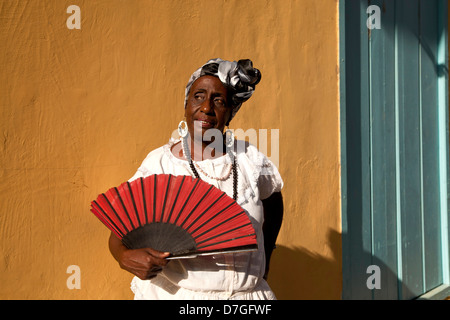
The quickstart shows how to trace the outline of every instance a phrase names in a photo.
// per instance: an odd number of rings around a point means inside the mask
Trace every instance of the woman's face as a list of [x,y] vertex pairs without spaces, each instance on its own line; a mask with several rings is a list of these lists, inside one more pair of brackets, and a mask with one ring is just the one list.
[[218,77],[207,75],[199,78],[191,86],[187,101],[185,112],[186,120],[191,137],[201,134],[201,138],[208,129],[216,129],[222,132],[231,116],[232,109],[227,100],[227,90]]

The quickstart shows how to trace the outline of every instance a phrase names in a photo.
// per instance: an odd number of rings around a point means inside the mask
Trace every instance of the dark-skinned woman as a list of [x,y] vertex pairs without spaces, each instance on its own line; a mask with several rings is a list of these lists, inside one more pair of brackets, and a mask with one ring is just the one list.
[[209,61],[192,74],[186,87],[185,96],[185,119],[180,122],[178,130],[180,136],[178,140],[170,139],[169,143],[149,153],[135,174],[130,180],[155,174],[189,175],[203,180],[215,186],[237,201],[249,216],[257,235],[258,251],[207,255],[189,259],[165,260],[170,254],[149,248],[131,250],[126,248],[115,235],[111,234],[109,243],[110,251],[121,267],[135,275],[130,286],[137,299],[196,299],[224,299],[255,300],[276,299],[274,294],[266,281],[270,258],[281,225],[283,213],[283,203],[281,192],[283,181],[275,165],[254,146],[243,141],[235,140],[230,131],[225,129],[245,101],[250,98],[261,78],[259,70],[255,68],[250,60],[228,61],[219,59]]

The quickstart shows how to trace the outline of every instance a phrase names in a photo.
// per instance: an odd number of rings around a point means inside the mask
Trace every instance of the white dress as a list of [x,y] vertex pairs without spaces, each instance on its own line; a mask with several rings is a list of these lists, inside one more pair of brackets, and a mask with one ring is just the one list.
[[[262,228],[263,220],[263,208],[261,200],[268,198],[272,193],[282,191],[283,181],[275,165],[252,145],[239,140],[236,154],[238,166],[238,195],[237,202],[248,214],[256,231],[258,244],[258,251],[229,254],[220,254],[187,259],[171,260],[156,277],[150,280],[144,280],[134,277],[131,283],[131,288],[135,295],[135,300],[158,299],[163,300],[235,299],[244,300],[263,299],[277,299],[263,277],[265,270],[265,257]],[[171,147],[179,141],[171,139],[169,143],[149,153],[130,181],[140,177],[145,177],[153,174],[192,175],[188,162],[174,156],[171,151]],[[233,178],[231,173],[229,178],[223,181],[207,178],[202,171],[213,177],[221,177],[228,174],[231,163],[229,155],[220,157],[196,162],[201,169],[197,171],[203,180],[215,186],[233,197]]]

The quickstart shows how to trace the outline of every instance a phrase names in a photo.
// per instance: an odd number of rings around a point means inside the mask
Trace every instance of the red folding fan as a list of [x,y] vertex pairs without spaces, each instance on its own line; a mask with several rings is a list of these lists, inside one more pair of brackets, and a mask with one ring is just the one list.
[[133,249],[149,247],[160,251],[172,253],[170,258],[179,258],[218,253],[249,251],[256,250],[257,246],[255,231],[251,222],[245,212],[233,199],[217,188],[200,179],[196,179],[189,176],[175,176],[168,174],[157,174],[143,178],[139,178],[131,182],[126,182],[99,195],[91,204],[91,210],[122,242],[126,247]]

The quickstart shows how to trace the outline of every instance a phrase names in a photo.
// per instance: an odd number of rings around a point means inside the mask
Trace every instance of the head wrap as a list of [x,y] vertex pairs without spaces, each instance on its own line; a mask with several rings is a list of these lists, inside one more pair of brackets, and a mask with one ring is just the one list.
[[191,75],[185,90],[185,101],[184,105],[186,109],[189,92],[192,85],[199,77],[206,75],[210,75],[218,77],[227,89],[231,98],[232,113],[230,120],[233,118],[240,108],[243,102],[247,101],[250,98],[254,91],[256,84],[258,84],[261,78],[261,74],[258,69],[254,68],[251,60],[247,59],[232,62],[218,58],[210,60]]

